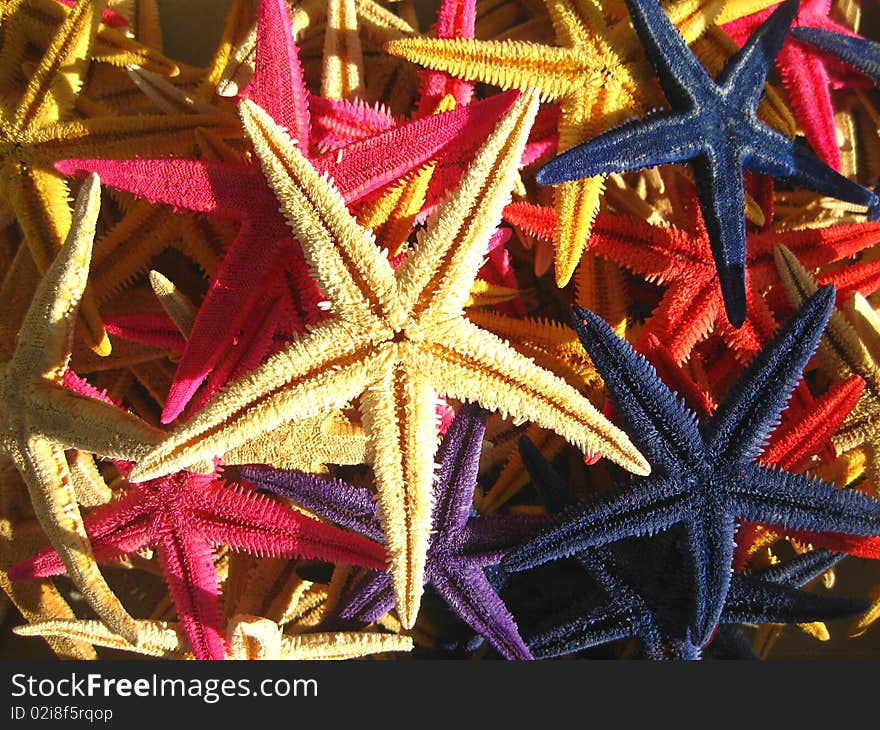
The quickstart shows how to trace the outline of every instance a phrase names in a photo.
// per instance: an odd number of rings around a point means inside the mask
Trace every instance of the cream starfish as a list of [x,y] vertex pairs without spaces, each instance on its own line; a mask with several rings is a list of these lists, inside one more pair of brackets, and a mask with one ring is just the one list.
[[78,395],[61,384],[70,355],[70,346],[77,308],[86,283],[93,238],[100,202],[100,183],[96,176],[88,177],[77,199],[71,227],[61,251],[39,285],[21,329],[18,345],[12,358],[0,366],[0,449],[11,457],[27,484],[37,517],[65,564],[69,575],[98,614],[127,639],[136,640],[136,626],[98,572],[82,522],[64,449],[75,448],[113,458],[135,460],[163,435],[127,412],[97,400]]
[[419,607],[430,525],[434,453],[437,443],[434,402],[441,393],[550,428],[583,450],[602,454],[635,473],[647,473],[650,467],[628,438],[599,414],[589,401],[567,383],[463,318],[463,307],[480,264],[487,240],[499,222],[537,106],[537,94],[521,95],[477,154],[458,187],[431,222],[418,245],[396,272],[368,232],[356,224],[334,186],[321,177],[262,109],[247,100],[240,106],[245,129],[335,316],[227,388],[139,463],[130,478],[142,481],[177,470],[180,466],[222,453],[286,421],[298,421],[347,403],[358,395],[376,480],[380,509],[393,575],[398,611],[405,628],[412,627]]

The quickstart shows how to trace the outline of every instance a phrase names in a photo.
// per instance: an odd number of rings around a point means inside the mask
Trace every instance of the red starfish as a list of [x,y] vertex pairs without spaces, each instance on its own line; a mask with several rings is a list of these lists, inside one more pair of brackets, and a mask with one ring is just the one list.
[[[789,35],[775,61],[790,99],[795,116],[808,141],[821,159],[839,172],[841,168],[841,159],[834,120],[834,112],[830,91],[833,76],[858,85],[865,85],[865,79],[817,49]],[[853,31],[828,19],[832,0],[803,0],[791,27],[805,27],[822,28],[854,36]],[[743,45],[748,38],[769,16],[779,6],[775,5],[724,25],[724,29],[739,45]]]
[[[239,330],[247,324],[268,273],[286,270],[301,282],[297,306],[303,321],[292,325],[297,332],[323,318],[319,305],[322,297],[308,276],[306,264],[257,162],[234,163],[176,159],[116,161],[91,159],[63,161],[56,166],[64,173],[82,175],[98,171],[104,183],[149,199],[194,211],[229,218],[240,223],[240,231],[223,258],[199,311],[189,340],[177,369],[161,419],[167,424],[180,414],[208,373],[218,364]],[[316,168],[333,176],[337,187],[349,203],[379,189],[446,149],[457,155],[475,148],[517,96],[509,92],[445,113],[419,119],[312,160]],[[289,14],[284,0],[263,0],[259,10],[255,70],[248,94],[292,134],[305,154],[309,154],[309,115],[303,78],[290,28]]]

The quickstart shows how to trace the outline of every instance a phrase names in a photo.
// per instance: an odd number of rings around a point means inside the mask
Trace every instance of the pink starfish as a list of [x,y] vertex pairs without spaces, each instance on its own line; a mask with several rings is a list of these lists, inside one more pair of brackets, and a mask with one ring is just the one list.
[[[64,173],[82,175],[98,171],[102,182],[150,200],[201,213],[229,218],[240,223],[239,233],[224,256],[199,311],[190,338],[179,363],[162,416],[164,424],[178,417],[208,374],[224,356],[237,332],[247,326],[268,273],[279,270],[278,262],[303,283],[296,306],[303,319],[292,328],[298,332],[323,317],[318,305],[322,298],[314,284],[307,279],[307,266],[257,162],[233,163],[175,159],[117,161],[90,159],[63,161],[56,166]],[[317,169],[330,175],[349,204],[389,184],[402,174],[448,150],[455,158],[473,152],[515,98],[516,93],[506,93],[441,114],[412,121],[323,156],[310,158]],[[265,109],[296,138],[304,154],[310,154],[308,98],[290,27],[289,13],[284,0],[263,0],[259,8],[255,71],[248,95]]]

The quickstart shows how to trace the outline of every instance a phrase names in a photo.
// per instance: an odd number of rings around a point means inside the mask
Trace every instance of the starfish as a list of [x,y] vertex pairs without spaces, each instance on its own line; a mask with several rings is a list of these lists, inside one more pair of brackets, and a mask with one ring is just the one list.
[[[105,183],[147,198],[197,212],[222,216],[240,223],[238,235],[225,254],[201,306],[163,410],[162,419],[165,424],[178,417],[208,373],[216,366],[240,328],[246,325],[266,280],[288,271],[298,286],[302,321],[296,331],[320,321],[319,293],[309,278],[300,253],[256,160],[234,163],[176,159],[116,161],[81,159],[62,162],[57,167],[70,175],[97,171]],[[478,141],[513,100],[508,95],[411,122],[320,157],[310,158],[320,171],[331,175],[349,204],[382,187],[436,155],[442,148],[471,147]],[[291,131],[304,155],[309,153],[309,117],[303,80],[284,0],[262,0],[258,21],[255,73],[249,89],[250,100],[265,106],[275,122]]]
[[[834,119],[834,108],[831,96],[831,79],[834,69],[829,68],[827,57],[800,41],[800,33],[818,30],[823,33],[834,32],[839,36],[858,37],[850,29],[829,19],[832,0],[803,0],[794,18],[792,33],[794,37],[783,44],[778,55],[777,64],[796,119],[808,142],[821,159],[836,170],[841,170],[841,158]],[[740,44],[767,18],[775,6],[724,25],[724,29]]]
[[631,17],[674,111],[614,129],[561,154],[538,171],[537,181],[546,185],[582,177],[692,160],[700,206],[710,241],[729,322],[737,329],[745,322],[747,306],[745,280],[746,240],[744,206],[743,168],[787,181],[867,207],[875,201],[874,194],[824,166],[808,149],[765,126],[754,114],[763,84],[798,6],[798,0],[786,0],[727,63],[717,81],[713,81],[655,0],[628,0]]
[[[737,330],[729,325],[725,316],[719,274],[714,264],[709,236],[698,215],[692,230],[671,225],[653,225],[633,217],[601,214],[597,218],[588,244],[591,253],[625,268],[650,282],[665,285],[666,290],[640,334],[640,342],[653,335],[665,344],[677,362],[682,363],[690,357],[695,345],[716,331],[741,362],[747,362],[774,333],[776,322],[762,295],[769,285],[779,282],[773,258],[774,245],[784,243],[815,267],[853,256],[871,246],[878,240],[880,225],[871,222],[783,232],[765,231],[749,234],[746,256],[748,312],[742,326]],[[545,238],[552,232],[553,209],[517,202],[506,206],[503,218],[513,225],[523,227],[532,235]]]
[[800,41],[811,45],[831,54],[870,77],[875,83],[880,81],[880,43],[868,39],[849,32],[818,27],[797,27],[792,29],[792,34]]
[[[228,632],[229,651],[227,658],[237,660],[334,660],[351,659],[369,655],[412,650],[412,639],[406,636],[376,632],[327,632],[290,635],[283,633],[280,626],[273,621],[261,617],[239,614],[230,621]],[[58,637],[68,640],[86,641],[91,644],[166,659],[195,659],[185,635],[178,625],[155,621],[139,621],[138,625],[143,641],[138,647],[130,645],[99,622],[87,620],[55,620],[38,622],[13,628],[14,633],[24,636]]]
[[[589,548],[575,555],[577,561],[600,586],[608,601],[598,603],[594,597],[564,610],[544,623],[527,642],[537,657],[546,658],[567,654],[618,639],[638,637],[649,659],[699,659],[702,647],[691,642],[689,628],[680,622],[680,607],[687,602],[688,587],[679,566],[678,550],[669,532],[658,537],[624,540],[610,547]],[[822,549],[799,556],[783,565],[776,565],[752,574],[735,573],[718,623],[788,623],[834,619],[864,610],[864,601],[822,597],[797,591],[845,557]],[[519,441],[523,461],[548,510],[555,512],[571,507],[577,503],[567,484],[527,438]]]
[[585,309],[576,308],[572,320],[583,344],[603,378],[620,416],[631,426],[653,466],[652,477],[623,484],[567,513],[562,521],[509,554],[501,563],[505,570],[519,570],[623,538],[651,534],[681,525],[685,532],[684,542],[692,561],[693,603],[689,625],[693,642],[704,645],[717,624],[729,589],[737,518],[791,528],[868,535],[880,535],[880,502],[811,478],[760,465],[755,461],[816,345],[833,306],[834,287],[826,286],[805,302],[752,363],[712,417],[701,424],[694,413],[680,403],[656,375],[653,368],[599,318]]
[[163,445],[141,461],[132,477],[141,480],[174,470],[174,465],[225,451],[285,421],[299,420],[341,405],[359,395],[369,455],[376,475],[381,517],[392,563],[398,612],[405,627],[412,627],[418,608],[430,528],[431,467],[435,450],[434,399],[438,394],[454,397],[548,427],[583,449],[603,454],[632,471],[645,472],[646,464],[623,433],[611,426],[574,388],[462,318],[462,309],[488,240],[499,220],[537,104],[536,95],[523,95],[502,118],[455,190],[430,224],[417,247],[395,271],[365,230],[350,216],[339,193],[318,174],[286,134],[257,106],[247,100],[240,105],[245,127],[273,188],[335,315],[221,393],[187,423],[175,429]]
[[[518,633],[514,620],[494,591],[485,573],[486,568],[497,564],[504,552],[544,523],[542,517],[520,516],[472,516],[472,503],[487,412],[466,404],[461,408],[444,436],[437,455],[439,466],[434,485],[432,523],[425,568],[425,584],[433,587],[460,618],[488,640],[507,659],[531,659],[530,655]],[[299,474],[278,472],[255,465],[238,467],[235,473],[254,484],[287,498],[324,518],[375,539],[381,533],[372,496],[368,490]],[[390,574],[372,572],[358,582],[337,605],[330,622],[346,626],[371,624],[394,608],[394,593]]]
[[[45,272],[62,242],[71,222],[67,185],[52,166],[58,159],[75,155],[87,155],[100,148],[104,154],[113,155],[136,148],[137,143],[149,142],[155,150],[172,151],[181,147],[188,136],[180,133],[200,127],[230,130],[230,117],[196,115],[160,116],[148,115],[66,120],[84,69],[84,58],[97,24],[93,3],[81,0],[67,16],[16,103],[0,109],[0,192],[21,227],[26,246],[20,249],[16,258],[28,256],[39,273]],[[91,294],[86,294],[83,305],[84,334],[89,344],[102,354],[109,354],[109,343]]]

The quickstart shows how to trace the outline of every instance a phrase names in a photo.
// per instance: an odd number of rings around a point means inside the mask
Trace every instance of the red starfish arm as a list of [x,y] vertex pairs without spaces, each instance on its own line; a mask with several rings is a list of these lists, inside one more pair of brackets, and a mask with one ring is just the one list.
[[750,272],[747,271],[746,293],[747,299],[747,316],[742,326],[738,329],[732,327],[725,317],[719,319],[716,325],[721,336],[725,343],[733,352],[738,361],[743,364],[750,361],[772,337],[777,328],[777,323],[765,300],[760,296],[751,280]]
[[[469,103],[473,95],[475,84],[457,79],[444,72],[434,71],[420,71],[421,83],[416,116],[426,116],[432,114],[438,103],[449,93],[453,96],[457,106]],[[435,38],[473,38],[476,13],[475,0],[443,0],[438,12],[438,18],[435,28]]]
[[283,0],[260,0],[258,11],[254,69],[254,74],[245,94],[266,110],[279,125],[285,127],[304,155],[309,156],[309,136],[310,128],[308,96],[296,45],[292,36],[288,4]]
[[524,202],[515,202],[507,204],[502,212],[503,220],[511,225],[524,231],[529,235],[539,239],[549,241],[553,240],[556,219],[554,207],[548,206],[542,206]]
[[179,331],[164,312],[139,314],[104,316],[105,327],[108,333],[130,341],[148,345],[156,348],[173,352],[181,352],[185,346],[185,342]]
[[819,286],[831,283],[835,285],[837,292],[837,307],[841,306],[856,292],[868,297],[880,288],[880,259],[872,261],[868,261],[857,264],[850,264],[841,269],[820,274],[816,279]]
[[386,569],[387,561],[385,547],[361,536],[315,520],[276,502],[261,494],[236,487],[225,487],[213,481],[205,490],[192,500],[193,514],[202,532],[212,543],[227,545],[231,548],[262,556],[295,556],[361,566],[382,571]]
[[226,654],[226,646],[220,620],[219,589],[212,547],[185,517],[163,526],[162,534],[157,546],[159,557],[171,598],[176,608],[179,621],[187,637],[196,658],[223,660]]
[[380,104],[370,105],[360,99],[348,100],[334,100],[312,95],[310,99],[312,130],[312,142],[315,149],[322,152],[331,151],[345,146],[353,142],[400,126],[403,122]]
[[785,535],[793,539],[810,544],[815,548],[825,548],[837,552],[843,552],[853,556],[871,559],[880,559],[880,537],[868,537],[829,532],[821,533],[815,533],[804,531],[785,531]]

